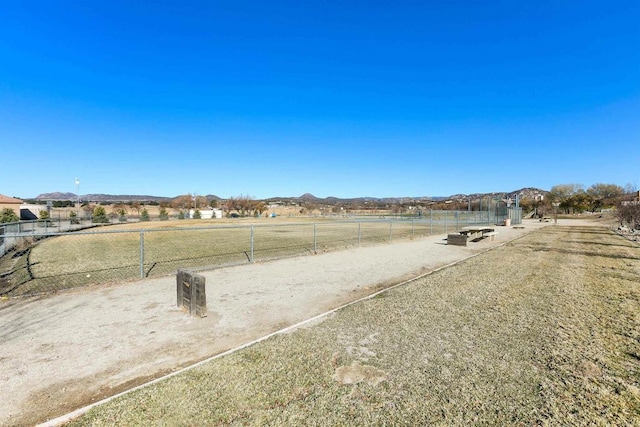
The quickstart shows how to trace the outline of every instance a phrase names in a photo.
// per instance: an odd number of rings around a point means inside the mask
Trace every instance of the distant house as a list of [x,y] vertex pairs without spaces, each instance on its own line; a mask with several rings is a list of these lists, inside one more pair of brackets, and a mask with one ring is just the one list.
[[[222,210],[218,209],[210,209],[208,210],[199,210],[201,219],[213,219],[222,218]],[[195,214],[195,210],[194,209],[190,209],[189,214],[189,218],[194,218]]]
[[39,218],[42,211],[48,211],[48,207],[44,205],[34,204],[29,204],[23,203],[20,207],[20,220],[36,220]]
[[18,217],[20,215],[20,206],[24,203],[22,200],[6,196],[0,194],[0,211],[8,208],[14,211]]

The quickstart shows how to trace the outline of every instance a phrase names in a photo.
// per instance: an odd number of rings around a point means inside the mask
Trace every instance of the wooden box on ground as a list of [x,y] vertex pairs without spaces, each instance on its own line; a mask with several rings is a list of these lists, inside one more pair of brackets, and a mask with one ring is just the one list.
[[447,240],[447,244],[450,245],[467,246],[467,242],[468,238],[467,235],[463,234],[448,234]]
[[189,311],[190,315],[194,316],[207,317],[206,297],[205,282],[205,277],[185,270],[178,270],[177,275],[177,307],[185,309]]

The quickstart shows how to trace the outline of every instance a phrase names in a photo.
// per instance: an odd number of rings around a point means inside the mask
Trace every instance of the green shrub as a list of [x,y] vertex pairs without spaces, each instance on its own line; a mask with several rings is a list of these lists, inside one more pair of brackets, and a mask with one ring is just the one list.
[[0,223],[4,223],[17,222],[21,219],[19,217],[12,209],[8,208],[4,208],[0,214]]
[[77,216],[76,212],[72,211],[71,211],[69,215],[70,220],[71,224],[79,224],[80,222]]
[[103,206],[96,206],[93,211],[93,222],[96,223],[109,223],[109,219]]
[[168,220],[169,218],[168,213],[165,208],[161,208],[159,212],[159,219],[162,221]]

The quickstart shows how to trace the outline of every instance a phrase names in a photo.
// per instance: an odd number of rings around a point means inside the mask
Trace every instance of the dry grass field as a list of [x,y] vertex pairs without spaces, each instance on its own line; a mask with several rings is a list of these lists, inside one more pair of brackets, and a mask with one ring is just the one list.
[[171,378],[133,392],[95,408],[68,426],[229,425],[281,426],[370,425],[529,425],[640,426],[640,248],[603,227],[550,226],[463,262],[342,309],[314,325],[271,338]]
[[34,243],[21,245],[26,249],[0,258],[0,272],[9,272],[0,276],[0,295],[9,297],[47,293],[91,285],[102,285],[173,274],[180,268],[203,269],[246,263],[356,247],[361,245],[385,243],[393,239],[408,239],[444,231],[443,224],[434,224],[429,220],[416,221],[406,220],[338,221],[333,218],[250,218],[203,220],[159,221],[119,224],[46,238]]

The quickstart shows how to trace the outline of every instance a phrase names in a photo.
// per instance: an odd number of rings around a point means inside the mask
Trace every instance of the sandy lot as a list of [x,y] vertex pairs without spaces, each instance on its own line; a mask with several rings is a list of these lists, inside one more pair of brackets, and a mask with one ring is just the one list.
[[86,289],[45,297],[0,301],[0,339],[0,395],[4,397],[0,412],[0,425],[31,425],[50,419],[167,373],[254,340],[405,280],[472,256],[549,224],[531,220],[521,229],[498,227],[496,240],[470,243],[468,247],[447,246],[443,235],[390,244],[206,271],[208,314],[207,318],[194,318],[176,308],[174,276],[114,286]]

